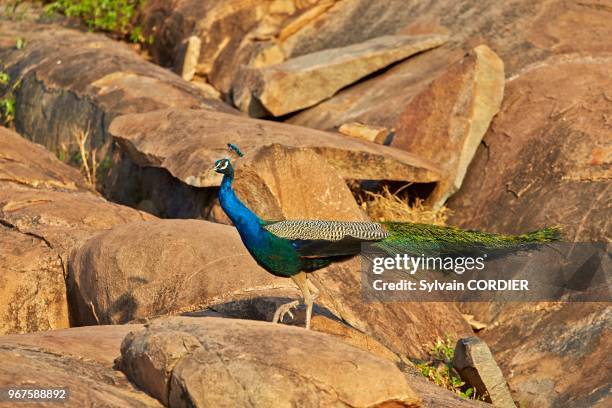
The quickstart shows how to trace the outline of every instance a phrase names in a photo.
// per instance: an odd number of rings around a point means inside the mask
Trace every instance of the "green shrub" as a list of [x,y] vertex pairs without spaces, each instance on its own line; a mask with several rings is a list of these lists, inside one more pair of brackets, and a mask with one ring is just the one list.
[[134,20],[139,9],[143,4],[145,0],[54,0],[45,7],[48,13],[60,12],[69,17],[77,18],[84,22],[91,30],[100,30],[115,33],[128,38],[135,42],[144,42],[140,27],[133,24]]

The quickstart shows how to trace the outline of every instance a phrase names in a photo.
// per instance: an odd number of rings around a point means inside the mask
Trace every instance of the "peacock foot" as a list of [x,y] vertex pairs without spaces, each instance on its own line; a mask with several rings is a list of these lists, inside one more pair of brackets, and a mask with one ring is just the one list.
[[294,317],[292,311],[291,313],[291,309],[296,307],[300,304],[300,300],[296,300],[282,305],[277,308],[274,314],[273,318],[272,323],[278,323],[282,322],[284,318],[287,314],[292,318]]

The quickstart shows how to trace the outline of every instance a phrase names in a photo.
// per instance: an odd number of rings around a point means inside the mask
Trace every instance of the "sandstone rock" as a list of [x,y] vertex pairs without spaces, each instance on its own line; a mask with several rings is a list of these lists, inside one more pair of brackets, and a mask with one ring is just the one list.
[[[90,147],[97,147],[111,142],[106,130],[112,118],[120,114],[132,112],[142,112],[169,107],[215,109],[230,112],[236,112],[218,100],[206,98],[199,89],[166,70],[144,60],[127,45],[116,42],[102,35],[81,32],[55,26],[24,21],[14,22],[4,19],[0,23],[0,68],[10,74],[12,85],[19,83],[14,92],[16,104],[14,125],[20,134],[54,151],[65,150],[74,151],[74,130],[90,130]],[[14,47],[16,37],[25,39],[27,46],[21,49]]]
[[355,221],[360,220],[367,220],[367,216],[358,207],[351,191],[329,163],[313,151],[302,148],[289,148],[276,144],[263,147],[252,156],[239,161],[234,187],[238,196],[254,211],[264,219],[314,219]]
[[189,318],[183,317],[156,321],[143,331],[127,336],[122,346],[122,370],[145,390],[161,395],[162,402],[167,398],[170,406],[198,405],[231,406],[250,404],[257,406],[292,406],[297,403],[320,406],[346,405],[357,406],[390,405],[412,407],[419,406],[419,399],[410,388],[405,377],[392,363],[345,344],[327,335],[292,327],[240,320],[209,318]]
[[426,3],[397,0],[382,2],[360,0],[338,3],[283,42],[282,47],[287,58],[366,40],[377,36],[400,33],[414,34],[448,32],[451,40],[448,45],[409,59],[378,76],[342,91],[330,99],[291,118],[292,123],[323,129],[331,129],[346,122],[357,121],[379,126],[392,127],[408,102],[415,94],[453,62],[461,59],[463,53],[482,43],[487,45],[504,61],[507,78],[513,76],[529,64],[546,59],[552,55],[577,53],[585,56],[612,51],[611,44],[606,39],[612,36],[612,27],[608,24],[609,16],[606,6],[548,0],[535,3],[528,0],[508,2],[467,0],[430,2]]
[[133,320],[197,309],[235,297],[246,292],[274,288],[294,288],[292,282],[287,279],[277,278],[260,268],[250,256],[233,227],[195,220],[158,220],[123,225],[95,236],[73,252],[69,260],[68,279],[74,322],[81,325],[100,324],[119,324]]
[[372,142],[380,144],[384,144],[390,134],[389,129],[382,127],[374,127],[370,126],[357,122],[352,122],[341,125],[338,130],[341,133],[346,135],[355,137]]
[[247,155],[252,156],[264,146],[275,143],[290,147],[299,147],[313,150],[327,160],[343,178],[397,180],[419,182],[430,182],[438,180],[437,169],[424,160],[419,159],[407,152],[354,139],[337,134],[317,131],[283,124],[244,118],[238,116],[206,111],[162,110],[143,114],[126,115],[114,120],[110,128],[111,133],[131,159],[141,166],[163,167],[184,183],[197,187],[218,186],[222,177],[211,170],[217,158],[228,156],[227,143],[231,142],[240,147]]
[[476,395],[482,396],[496,407],[516,407],[508,389],[506,382],[501,371],[497,365],[486,343],[476,337],[462,338],[457,342],[454,353],[453,361],[453,365],[458,371],[462,378],[468,385],[476,390]]
[[8,181],[36,188],[59,188],[68,190],[87,189],[85,181],[78,171],[61,163],[48,151],[41,146],[28,142],[17,134],[0,126],[0,182]]
[[42,240],[34,236],[23,234],[0,225],[0,298],[0,334],[11,333],[20,333],[69,327],[68,307],[62,262],[55,252]]
[[180,57],[177,62],[176,71],[184,80],[188,81],[192,80],[196,71],[196,68],[199,57],[201,45],[201,40],[196,36],[190,36],[185,40],[181,50]]
[[261,66],[269,63],[272,55],[274,63],[281,62],[284,58],[281,50],[277,47],[275,37],[283,38],[295,32],[329,8],[335,0],[311,1],[302,1],[268,0],[264,1],[224,0],[208,1],[204,4],[193,0],[180,0],[172,2],[156,0],[146,2],[142,14],[142,23],[144,34],[153,36],[155,41],[148,46],[155,61],[163,66],[174,66],[180,58],[182,42],[190,36],[197,36],[202,42],[196,73],[207,77],[212,84],[225,95],[229,95],[232,83],[240,71],[240,66]]
[[443,169],[444,175],[442,179],[428,198],[429,204],[435,208],[441,207],[451,195],[460,188],[470,163],[494,115],[498,112],[503,98],[504,80],[503,63],[496,54],[487,47],[483,45],[477,47],[462,60],[450,67],[424,90],[413,98],[399,118],[397,130],[390,145],[418,154],[437,164]]
[[361,284],[361,260],[357,257],[321,270],[309,275],[309,279],[321,290],[317,303],[324,306],[335,315],[355,328],[371,336],[399,355],[420,358],[426,357],[429,350],[427,345],[447,335],[457,338],[465,337],[472,334],[472,330],[462,317],[454,303],[434,302],[389,302],[382,299],[364,299]]
[[82,191],[69,192],[63,191],[39,190],[10,183],[0,183],[0,222],[21,233],[37,237],[45,242],[65,260],[69,251],[76,245],[83,242],[99,232],[119,224],[150,219],[154,217],[130,208],[110,203],[98,196],[90,192]]
[[[113,361],[120,353],[119,346],[127,330],[135,330],[135,326],[116,326],[112,327],[92,327],[60,330],[20,335],[0,336],[0,356],[2,363],[0,370],[0,386],[5,387],[41,388],[48,387],[66,387],[69,391],[68,400],[60,405],[68,407],[98,406],[113,407],[162,407],[159,402],[133,386],[121,372],[113,369]],[[19,403],[20,406],[52,407],[59,405],[56,401],[46,403]],[[15,406],[5,402],[0,402],[0,406]]]
[[612,324],[612,309],[608,303],[541,303],[489,304],[487,308],[477,304],[467,309],[485,315],[490,311],[492,316],[485,321],[492,324],[479,335],[489,344],[497,362],[506,376],[510,390],[515,400],[527,405],[542,407],[608,406],[612,401],[609,391],[609,379],[607,375],[610,360],[609,351],[612,346],[610,331]]
[[399,60],[443,44],[447,39],[442,36],[414,36],[401,35],[376,37],[365,42],[339,48],[328,49],[294,58],[281,63],[258,69],[247,70],[233,85],[233,103],[251,116],[260,117],[269,114],[280,116],[311,106],[331,96],[344,87]]
[[[604,241],[611,235],[608,216],[611,209],[608,197],[611,183],[609,136],[609,118],[612,113],[610,98],[603,89],[612,84],[608,74],[612,66],[612,58],[555,57],[543,63],[535,64],[507,82],[504,102],[475,156],[460,192],[448,202],[454,213],[449,222],[468,228],[491,230],[507,233],[517,233],[535,229],[545,225],[558,225],[562,227],[565,238],[572,241]],[[569,77],[579,78],[579,82],[570,87],[565,84]]]

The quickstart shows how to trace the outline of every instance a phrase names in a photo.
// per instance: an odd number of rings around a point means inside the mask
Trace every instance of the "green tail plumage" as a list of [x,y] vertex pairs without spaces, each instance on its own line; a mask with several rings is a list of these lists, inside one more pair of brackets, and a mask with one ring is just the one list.
[[389,234],[387,238],[374,245],[388,252],[399,252],[403,251],[418,252],[428,252],[440,248],[448,250],[455,249],[459,251],[464,248],[477,248],[481,250],[490,250],[514,248],[532,244],[543,243],[561,240],[561,233],[558,228],[550,227],[520,235],[508,235],[464,230],[453,227],[446,227],[424,224],[419,224],[392,222],[382,222],[383,226]]

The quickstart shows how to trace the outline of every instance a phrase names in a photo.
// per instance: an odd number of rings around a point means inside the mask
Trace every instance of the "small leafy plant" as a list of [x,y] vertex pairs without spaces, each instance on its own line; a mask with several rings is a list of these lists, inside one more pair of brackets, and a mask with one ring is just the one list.
[[470,387],[466,387],[465,382],[461,380],[459,375],[452,365],[455,341],[448,336],[444,339],[438,339],[433,345],[429,353],[430,359],[423,361],[416,361],[415,365],[422,375],[439,386],[449,389],[463,398],[470,399],[475,399],[475,390]]
[[[6,125],[10,124],[13,121],[15,113],[15,98],[13,92],[19,85],[19,80],[7,90],[3,90],[4,93],[2,97],[0,97],[0,118],[2,123]],[[0,70],[0,88],[4,88],[5,86],[10,84],[11,79],[9,73]]]
[[69,17],[77,18],[84,22],[90,30],[99,30],[114,33],[129,39],[134,42],[142,42],[151,40],[143,37],[141,26],[133,24],[139,8],[144,4],[144,0],[55,0],[46,5],[45,10],[49,13],[59,12]]

